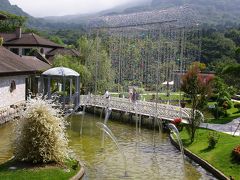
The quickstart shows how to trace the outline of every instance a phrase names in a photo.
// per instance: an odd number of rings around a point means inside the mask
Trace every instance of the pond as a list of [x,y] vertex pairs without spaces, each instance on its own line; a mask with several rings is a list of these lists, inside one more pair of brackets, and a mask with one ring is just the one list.
[[[124,162],[122,157],[112,140],[105,135],[104,144],[102,140],[102,132],[96,125],[97,122],[103,122],[103,119],[93,115],[85,114],[84,116],[80,115],[69,117],[69,127],[67,131],[69,136],[70,141],[69,143],[72,150],[86,165],[86,174],[84,177],[85,180],[93,180],[97,179],[101,180],[110,179],[131,179],[135,180],[156,179],[185,179],[189,180],[202,179],[216,179],[199,166],[189,160],[185,161],[185,165],[183,166],[181,154],[175,147],[171,145],[168,135],[160,132],[142,128],[140,132],[136,133],[135,127],[122,122],[109,120],[108,122],[108,126],[116,137],[126,156],[127,162],[127,173],[128,177],[124,177]],[[1,137],[0,146],[0,164],[12,157],[11,139],[12,135],[13,123],[9,123],[4,125],[0,126],[0,133]],[[81,132],[81,120],[83,119],[83,127]]]

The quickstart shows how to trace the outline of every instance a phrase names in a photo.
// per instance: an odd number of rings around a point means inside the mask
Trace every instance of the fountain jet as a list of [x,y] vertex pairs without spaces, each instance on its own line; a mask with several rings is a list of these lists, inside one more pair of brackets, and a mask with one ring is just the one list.
[[126,157],[122,149],[119,145],[116,138],[112,132],[107,126],[107,125],[100,122],[97,122],[96,125],[98,127],[105,133],[110,137],[115,144],[118,150],[122,156],[122,157],[124,161],[124,166],[125,170],[124,177],[128,177],[127,172],[127,168]]

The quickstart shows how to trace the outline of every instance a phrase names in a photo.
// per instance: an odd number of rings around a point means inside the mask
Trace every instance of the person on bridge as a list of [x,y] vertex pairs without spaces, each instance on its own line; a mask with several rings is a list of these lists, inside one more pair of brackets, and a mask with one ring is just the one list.
[[132,97],[132,102],[135,103],[136,103],[136,101],[138,97],[138,95],[136,89],[134,87]]
[[129,101],[132,102],[132,99],[133,93],[132,89],[129,89]]
[[105,92],[104,97],[109,100],[110,100],[110,94],[108,90],[105,90]]

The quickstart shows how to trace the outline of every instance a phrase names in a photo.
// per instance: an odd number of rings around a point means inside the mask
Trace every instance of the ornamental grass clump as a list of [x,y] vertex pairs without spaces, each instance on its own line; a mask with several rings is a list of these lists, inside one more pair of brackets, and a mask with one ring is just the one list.
[[22,113],[21,118],[17,121],[15,129],[16,135],[14,146],[14,154],[16,159],[22,161],[26,161],[36,163],[47,163],[51,162],[62,163],[68,158],[69,151],[68,146],[68,140],[66,134],[66,123],[59,110],[52,108],[53,104],[49,101],[44,100],[40,99],[32,99],[27,103],[26,110]]

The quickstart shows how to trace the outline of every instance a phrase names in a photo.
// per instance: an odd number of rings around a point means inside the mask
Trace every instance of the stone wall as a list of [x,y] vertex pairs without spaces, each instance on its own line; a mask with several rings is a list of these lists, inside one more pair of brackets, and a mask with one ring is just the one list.
[[[25,101],[25,89],[26,87],[25,82],[25,78],[26,80],[27,76],[20,75],[22,76],[14,76],[0,77],[0,108],[5,108],[11,105],[17,104],[22,102]],[[14,80],[16,87],[16,89],[12,90],[12,93],[10,90],[11,82],[13,82]]]

